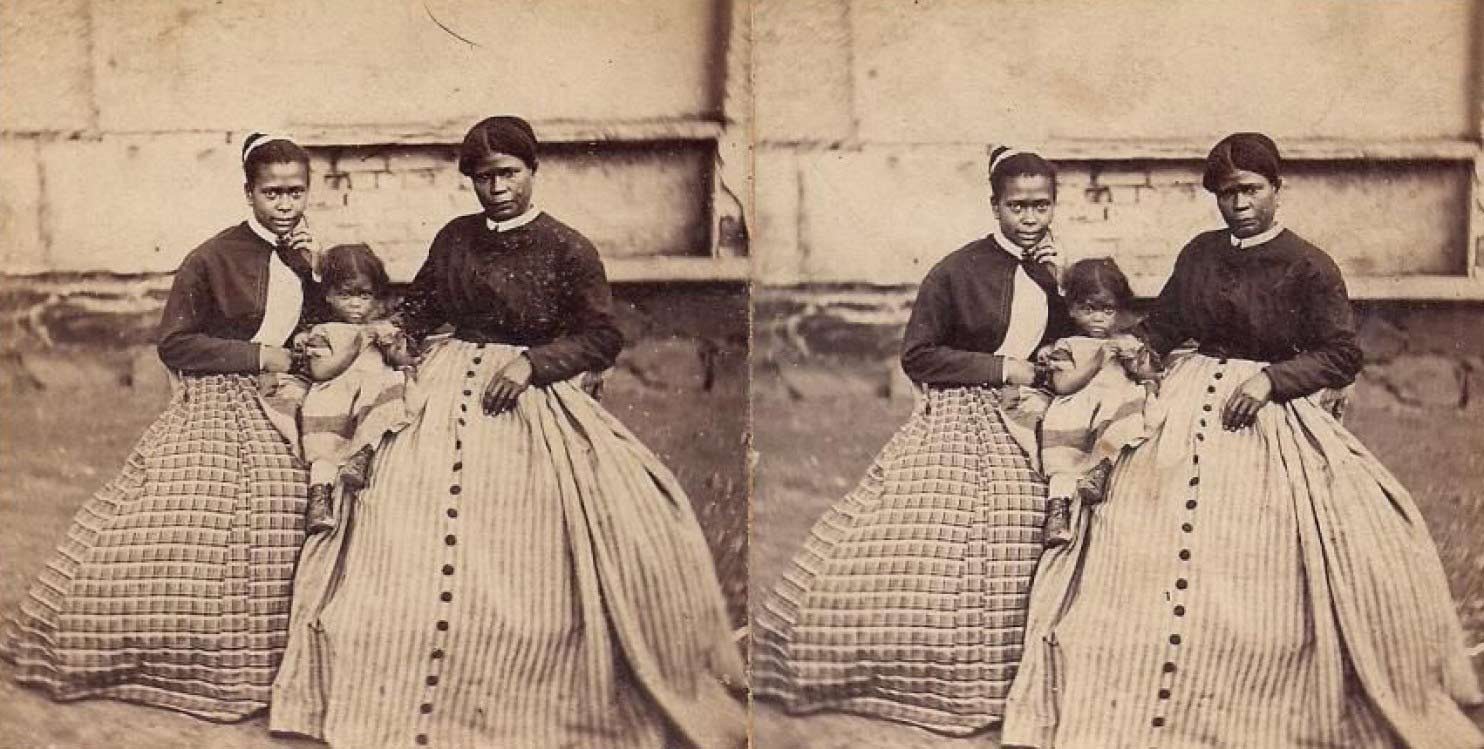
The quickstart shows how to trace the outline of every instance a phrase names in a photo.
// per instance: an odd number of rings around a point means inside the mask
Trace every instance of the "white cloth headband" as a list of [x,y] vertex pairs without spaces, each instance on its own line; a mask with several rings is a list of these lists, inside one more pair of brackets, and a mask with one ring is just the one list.
[[1007,147],[997,155],[992,158],[989,169],[989,173],[991,178],[998,166],[1006,159],[1012,156],[1019,155],[1028,152],[1015,148]]
[[258,147],[273,141],[282,141],[293,142],[290,138],[283,136],[262,134],[244,149],[242,156],[243,163],[245,164],[250,153]]

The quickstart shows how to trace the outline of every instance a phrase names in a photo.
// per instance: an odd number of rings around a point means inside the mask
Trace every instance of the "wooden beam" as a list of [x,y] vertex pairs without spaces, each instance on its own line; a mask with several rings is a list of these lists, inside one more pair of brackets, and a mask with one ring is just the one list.
[[[1278,144],[1286,160],[1309,161],[1336,160],[1427,161],[1473,161],[1482,151],[1477,140],[1442,138],[1440,139],[1388,140],[1284,139]],[[1165,160],[1203,160],[1215,141],[1208,138],[1196,139],[1150,140],[1055,140],[1037,146],[1037,152],[1051,160],[1092,161]]]
[[749,279],[750,259],[746,257],[650,257],[642,258],[605,259],[604,263],[609,281],[614,283],[637,282],[744,282]]
[[[1464,276],[1347,276],[1346,282],[1351,300],[1437,301],[1446,302],[1475,302],[1484,301],[1484,279]],[[1141,297],[1150,298],[1158,294],[1166,279],[1162,276],[1136,275],[1129,280],[1136,294]]]
[[[673,140],[698,141],[714,141],[722,135],[723,125],[717,121],[696,118],[590,122],[553,120],[532,122],[533,127],[542,143],[635,142]],[[342,126],[289,126],[286,130],[302,145],[310,147],[394,145],[452,145],[460,143],[473,121],[432,123]],[[249,133],[230,133],[230,139],[237,143]]]

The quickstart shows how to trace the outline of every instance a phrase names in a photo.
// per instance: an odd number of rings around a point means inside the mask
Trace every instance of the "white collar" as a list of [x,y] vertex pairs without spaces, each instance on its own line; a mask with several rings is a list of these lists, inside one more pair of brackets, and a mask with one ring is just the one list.
[[537,218],[541,213],[541,209],[533,205],[528,207],[527,211],[516,217],[503,221],[499,221],[486,217],[486,223],[489,229],[496,232],[506,232],[528,224]]
[[1230,237],[1232,246],[1239,249],[1246,249],[1258,246],[1266,243],[1274,238],[1283,231],[1283,226],[1275,220],[1272,226],[1267,230],[1257,235],[1245,238],[1239,238],[1233,234]]
[[[259,222],[254,215],[250,214],[247,221],[250,230],[274,248],[274,258],[272,262],[282,263],[282,260],[277,258],[277,250],[280,238]],[[319,260],[317,256],[310,259],[311,278],[316,282],[321,282],[321,275],[319,265]]]
[[250,213],[247,220],[247,224],[252,231],[270,245],[276,248],[279,242],[279,237],[257,220],[255,215]]
[[1023,259],[1026,250],[1010,240],[1002,232],[997,222],[992,230],[991,235],[997,245],[1004,251],[1019,261]]

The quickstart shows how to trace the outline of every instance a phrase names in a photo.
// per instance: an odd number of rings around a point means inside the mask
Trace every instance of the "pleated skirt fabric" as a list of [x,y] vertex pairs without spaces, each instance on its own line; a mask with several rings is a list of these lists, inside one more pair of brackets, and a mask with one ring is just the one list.
[[273,678],[286,642],[294,565],[303,537],[306,471],[259,406],[255,379],[240,375],[186,376],[165,412],[150,426],[129,455],[120,474],[86,502],[0,636],[0,653],[16,665],[15,680],[41,689],[57,700],[109,698],[168,708],[215,721],[237,721],[267,707]]
[[983,388],[928,389],[915,412],[877,457],[858,486],[822,516],[780,582],[754,612],[753,686],[756,697],[778,701],[790,712],[843,711],[902,722],[953,735],[969,734],[997,723],[1020,655],[1030,583],[1041,551],[1047,486],[1007,430],[996,391]]
[[1362,445],[1311,398],[1264,406],[1254,426],[1233,432],[1220,427],[1220,410],[1232,391],[1264,365],[1192,354],[1173,367],[1160,392],[1167,420],[1150,441],[1124,455],[1112,474],[1107,501],[1083,511],[1073,542],[1045,555],[1032,595],[1025,656],[1011,695],[1003,737],[1006,745],[1063,749],[1135,747],[1459,748],[1484,746],[1484,738],[1458,707],[1481,699],[1437,552],[1412,498]]
[[493,373],[521,352],[517,347],[449,340],[431,353],[418,378],[428,403],[419,420],[383,441],[372,462],[369,485],[349,503],[341,496],[341,526],[307,541],[296,582],[293,634],[274,692],[271,729],[320,737],[335,747],[476,747],[658,749],[665,747],[731,748],[745,741],[745,715],[727,685],[740,688],[745,678],[709,552],[685,494],[669,471],[617,421],[571,381],[525,391],[513,411],[490,418],[480,408],[483,389]]

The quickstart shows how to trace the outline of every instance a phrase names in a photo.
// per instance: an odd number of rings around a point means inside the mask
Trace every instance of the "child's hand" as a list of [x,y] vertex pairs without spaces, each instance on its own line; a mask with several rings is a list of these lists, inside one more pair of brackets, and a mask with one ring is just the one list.
[[379,320],[367,324],[366,329],[376,343],[385,345],[394,343],[401,335],[401,331],[395,324],[388,320]]
[[1026,361],[1009,357],[1004,357],[1002,376],[1004,384],[1015,385],[1033,385],[1036,379],[1036,371],[1033,365]]
[[1137,357],[1145,348],[1143,342],[1130,334],[1120,334],[1109,338],[1109,345],[1112,349],[1115,356],[1124,361],[1130,361]]

